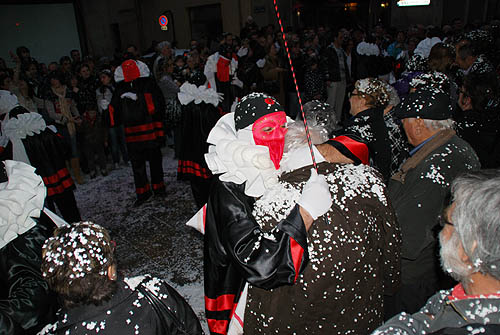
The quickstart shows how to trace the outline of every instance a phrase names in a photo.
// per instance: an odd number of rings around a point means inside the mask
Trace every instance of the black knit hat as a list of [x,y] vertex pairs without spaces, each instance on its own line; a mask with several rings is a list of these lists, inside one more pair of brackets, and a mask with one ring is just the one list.
[[400,119],[409,118],[418,118],[436,120],[443,120],[451,118],[453,109],[452,108],[450,96],[438,89],[422,89],[416,92],[411,93],[398,105],[394,109],[394,115]]
[[242,100],[237,104],[234,117],[235,119],[235,128],[238,130],[245,128],[253,123],[263,116],[269,114],[276,112],[284,111],[284,108],[272,97],[263,93],[251,93],[242,98]]

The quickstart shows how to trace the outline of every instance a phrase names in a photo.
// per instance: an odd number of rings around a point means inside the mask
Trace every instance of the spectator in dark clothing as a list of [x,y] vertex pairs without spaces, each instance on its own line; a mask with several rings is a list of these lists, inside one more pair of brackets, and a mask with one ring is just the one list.
[[457,123],[457,134],[474,148],[479,158],[483,168],[495,168],[500,167],[500,101],[498,97],[498,82],[495,74],[475,74],[473,73],[466,76],[462,87],[460,91],[458,102],[459,110],[456,111],[454,118]]
[[100,168],[101,174],[105,177],[108,173],[106,163],[106,156],[104,150],[105,143],[107,143],[106,132],[103,124],[101,115],[98,114],[96,105],[87,105],[84,112],[81,126],[81,130],[83,143],[83,150],[87,160],[88,170],[89,168],[90,178],[94,178],[98,175],[97,164]]
[[323,101],[325,97],[325,83],[321,72],[318,67],[319,67],[319,60],[315,57],[309,57],[306,62],[306,66],[304,80],[304,103],[313,100],[318,100]]

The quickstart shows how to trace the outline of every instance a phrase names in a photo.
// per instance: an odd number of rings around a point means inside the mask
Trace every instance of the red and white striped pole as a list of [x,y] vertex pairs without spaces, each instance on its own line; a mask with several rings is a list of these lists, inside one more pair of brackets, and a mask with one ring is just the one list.
[[289,62],[291,70],[298,99],[302,115],[306,133],[307,140],[311,155],[314,168],[317,169],[317,166],[315,158],[312,144],[308,126],[302,102],[301,96],[298,85],[297,80],[292,61],[291,56],[285,34],[283,26],[278,7],[277,0],[274,0],[275,11],[279,24],[281,32]]

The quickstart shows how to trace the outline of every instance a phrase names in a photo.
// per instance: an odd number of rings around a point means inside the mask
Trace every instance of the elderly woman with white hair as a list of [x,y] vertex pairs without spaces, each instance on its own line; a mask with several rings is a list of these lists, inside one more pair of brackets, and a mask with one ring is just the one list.
[[438,292],[415,314],[398,314],[373,333],[374,334],[500,334],[500,211],[500,170],[482,170],[460,176],[452,182],[452,202],[440,218],[442,229],[439,237],[441,248],[441,267],[459,282],[454,288]]
[[[384,108],[390,103],[391,99],[386,83],[376,78],[367,78],[356,81],[354,90],[349,94],[351,107],[350,112],[353,117],[344,124],[343,129],[334,132],[334,138],[327,143],[330,144],[333,158],[328,161],[337,161],[338,152],[343,156],[341,162],[369,164],[377,169],[383,176],[386,181],[390,178],[393,171],[394,173],[407,155],[399,155],[399,151],[406,150],[405,140],[398,126],[387,122],[384,117]],[[399,136],[394,136],[394,131],[398,131]],[[356,158],[364,157],[360,160]]]

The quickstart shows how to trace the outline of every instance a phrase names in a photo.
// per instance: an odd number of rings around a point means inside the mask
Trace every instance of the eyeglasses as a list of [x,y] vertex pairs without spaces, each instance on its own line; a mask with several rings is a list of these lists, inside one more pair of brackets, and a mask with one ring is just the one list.
[[441,215],[439,215],[438,218],[439,225],[442,227],[445,227],[445,225],[449,225],[454,226],[454,224],[446,219],[445,215],[443,214]]

